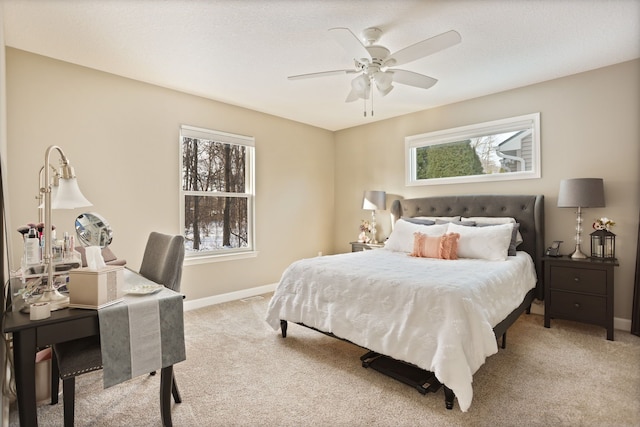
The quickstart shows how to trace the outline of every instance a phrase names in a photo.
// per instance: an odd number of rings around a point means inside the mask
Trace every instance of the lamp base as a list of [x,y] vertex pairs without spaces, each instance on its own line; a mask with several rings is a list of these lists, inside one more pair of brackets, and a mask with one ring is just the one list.
[[371,234],[371,241],[370,243],[374,244],[378,244],[377,237],[377,233],[376,224],[377,226],[376,219],[375,210],[372,210],[372,218],[371,227],[372,225]]
[[581,251],[580,246],[578,243],[575,250],[570,256],[573,259],[585,259],[589,258],[588,256]]
[[62,294],[56,289],[45,289],[40,297],[31,303],[41,303],[48,302],[50,305],[50,310],[53,311],[63,309],[69,307],[69,297]]
[[576,228],[576,234],[575,238],[576,244],[575,250],[570,257],[573,259],[585,259],[590,258],[581,251],[581,242],[582,224],[582,220],[581,207],[577,207]]

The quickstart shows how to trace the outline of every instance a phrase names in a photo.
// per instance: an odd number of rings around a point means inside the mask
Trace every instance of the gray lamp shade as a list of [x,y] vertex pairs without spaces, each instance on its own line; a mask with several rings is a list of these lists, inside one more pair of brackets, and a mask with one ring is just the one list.
[[365,191],[364,193],[362,209],[367,210],[386,210],[386,191]]
[[567,179],[561,180],[560,185],[557,206],[560,207],[605,207],[604,194],[603,179],[599,178],[577,178],[575,179]]

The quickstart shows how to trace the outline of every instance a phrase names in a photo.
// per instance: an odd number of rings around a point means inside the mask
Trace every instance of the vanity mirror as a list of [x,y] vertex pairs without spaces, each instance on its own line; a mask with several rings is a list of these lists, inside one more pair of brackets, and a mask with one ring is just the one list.
[[83,213],[76,218],[75,227],[79,243],[83,246],[98,246],[105,249],[112,241],[112,230],[108,222],[100,215],[96,213]]
[[109,246],[112,242],[113,236],[111,227],[104,217],[96,213],[83,213],[76,218],[75,222],[75,226],[78,242],[74,250],[80,253],[83,267],[87,267],[86,247],[93,246],[102,248],[101,252],[104,262],[108,265],[126,265],[126,260],[118,258],[111,250]]

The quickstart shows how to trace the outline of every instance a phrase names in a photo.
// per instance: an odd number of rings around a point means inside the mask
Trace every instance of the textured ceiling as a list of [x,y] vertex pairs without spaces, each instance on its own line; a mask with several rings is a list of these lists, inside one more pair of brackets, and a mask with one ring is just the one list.
[[[2,0],[6,44],[12,47],[134,79],[283,117],[331,130],[337,130],[527,85],[625,61],[640,57],[640,0],[458,0],[440,1],[418,0],[315,0],[234,0]],[[352,67],[353,62],[327,32],[330,27],[347,27],[359,35],[362,29],[374,26],[385,31],[379,42],[393,52],[422,40],[452,29],[461,33],[462,43],[443,51],[399,67],[436,78],[440,81],[427,91],[397,84],[385,98],[374,94],[374,117],[363,115],[363,102],[345,103],[353,75],[342,75],[289,82],[286,76]]]

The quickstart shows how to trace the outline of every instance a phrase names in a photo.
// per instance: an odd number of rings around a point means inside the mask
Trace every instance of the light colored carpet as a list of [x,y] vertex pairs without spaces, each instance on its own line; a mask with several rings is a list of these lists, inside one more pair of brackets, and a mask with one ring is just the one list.
[[[187,360],[175,366],[175,373],[184,403],[173,405],[173,421],[176,426],[468,426],[640,426],[640,338],[617,330],[614,342],[606,341],[603,328],[556,320],[547,330],[540,315],[523,315],[508,332],[507,348],[490,357],[474,376],[474,398],[469,411],[463,414],[457,405],[450,411],[445,409],[443,391],[422,395],[412,388],[361,365],[359,358],[366,350],[297,325],[290,325],[288,337],[284,340],[263,321],[270,294],[247,302],[236,301],[185,313]],[[95,372],[77,378],[76,426],[160,426],[158,389],[159,377],[142,376],[103,391],[101,372]],[[41,426],[62,426],[62,402],[55,406],[39,405],[38,415]],[[11,408],[10,425],[18,425],[15,404]]]

